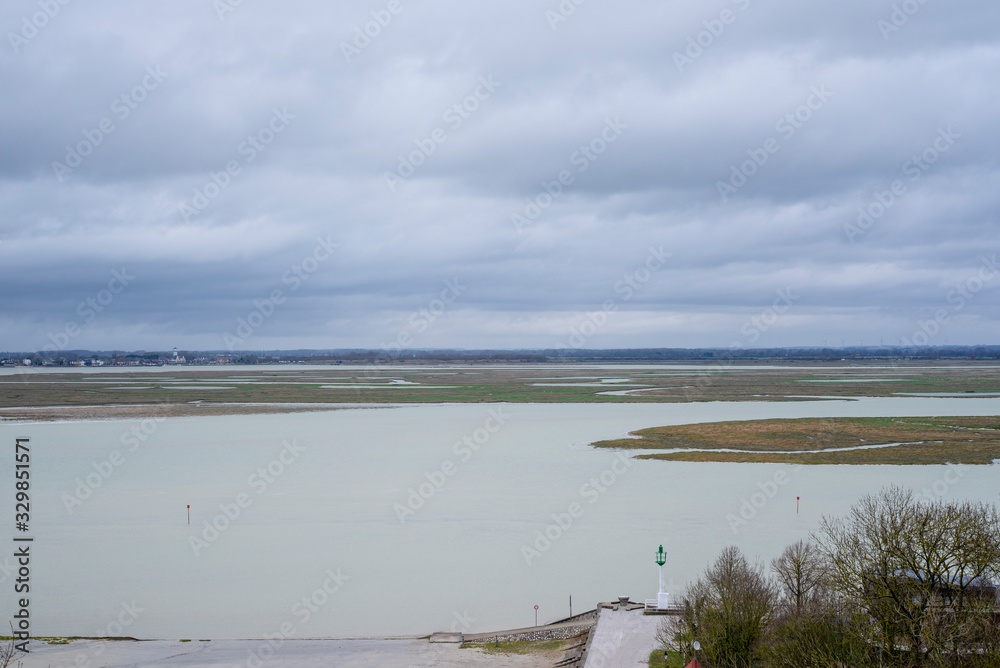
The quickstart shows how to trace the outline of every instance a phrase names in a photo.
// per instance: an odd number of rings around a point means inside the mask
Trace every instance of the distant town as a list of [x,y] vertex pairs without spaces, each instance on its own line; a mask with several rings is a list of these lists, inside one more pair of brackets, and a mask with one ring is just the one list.
[[322,364],[478,364],[609,363],[749,363],[842,362],[859,363],[921,361],[968,361],[1000,359],[1000,346],[870,347],[859,346],[839,348],[803,348],[733,349],[719,348],[595,349],[516,350],[512,351],[427,349],[423,350],[375,350],[355,349],[234,352],[222,351],[114,351],[0,352],[0,367],[109,367],[237,365]]

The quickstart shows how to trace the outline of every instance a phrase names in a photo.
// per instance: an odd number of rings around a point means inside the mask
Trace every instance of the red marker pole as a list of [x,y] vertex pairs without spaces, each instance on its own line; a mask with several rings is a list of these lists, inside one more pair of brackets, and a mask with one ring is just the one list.
[[799,514],[799,503],[800,497],[797,496],[796,499],[797,502],[796,509],[797,514]]
[[190,524],[190,504],[187,505],[188,524],[189,526]]

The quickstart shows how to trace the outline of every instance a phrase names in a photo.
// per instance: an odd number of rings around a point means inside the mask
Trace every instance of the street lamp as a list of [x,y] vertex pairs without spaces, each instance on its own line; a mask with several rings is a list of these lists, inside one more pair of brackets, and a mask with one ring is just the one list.
[[664,550],[661,544],[657,553],[656,554],[656,562],[659,567],[659,587],[657,601],[657,609],[665,609],[669,603],[669,594],[664,591],[663,574],[663,566],[666,561],[666,553]]

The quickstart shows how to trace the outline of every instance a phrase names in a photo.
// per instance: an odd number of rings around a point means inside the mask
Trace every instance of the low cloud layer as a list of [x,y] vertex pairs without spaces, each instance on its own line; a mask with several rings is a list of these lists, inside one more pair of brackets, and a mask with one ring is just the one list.
[[383,1],[350,3],[179,0],[166,4],[13,0],[0,9],[0,203],[1,349],[236,349],[380,347],[405,337],[411,347],[509,348],[577,345],[573,332],[589,321],[585,347],[749,346],[899,344],[938,322],[929,344],[998,343],[1000,94],[1000,6],[983,0],[813,3],[748,0],[676,3]]

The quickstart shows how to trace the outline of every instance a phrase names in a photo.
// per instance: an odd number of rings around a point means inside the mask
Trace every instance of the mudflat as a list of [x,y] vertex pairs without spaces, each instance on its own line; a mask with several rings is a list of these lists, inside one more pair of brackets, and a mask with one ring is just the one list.
[[19,368],[0,376],[0,419],[107,419],[161,416],[220,415],[329,409],[330,405],[499,402],[524,403],[676,403],[712,401],[804,401],[836,398],[941,395],[975,398],[1000,394],[1000,366],[979,362],[927,364],[903,363],[890,365],[804,364],[774,365],[742,363],[738,366],[720,362],[701,365],[578,365],[464,365],[399,364],[353,368],[331,365],[329,369],[297,368],[293,365],[223,366],[211,369],[186,367],[89,369],[62,372]]
[[1000,457],[1000,417],[942,417],[924,418],[893,418],[779,419],[723,422],[659,427],[636,431],[628,438],[596,442],[594,446],[606,448],[684,450],[659,454],[643,454],[640,458],[701,462],[743,462],[811,464],[879,464],[902,465],[927,464],[990,464]]

